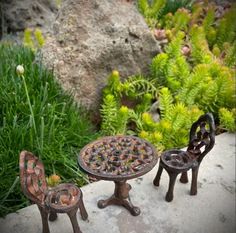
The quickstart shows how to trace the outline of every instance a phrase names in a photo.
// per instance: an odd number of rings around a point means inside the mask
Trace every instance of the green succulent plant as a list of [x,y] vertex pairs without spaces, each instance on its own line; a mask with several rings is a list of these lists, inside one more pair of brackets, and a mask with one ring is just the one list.
[[235,25],[236,19],[236,4],[234,3],[230,9],[224,14],[224,18],[223,16],[218,23],[218,25],[216,28],[216,42],[219,48],[222,49],[225,42],[232,43],[235,41],[236,37],[236,23]]
[[221,108],[219,111],[219,115],[220,123],[221,127],[230,131],[231,132],[235,132],[236,130],[236,110],[235,108],[231,110],[231,111],[225,108]]
[[[205,112],[212,112],[221,127],[230,131],[235,131],[235,105],[236,101],[235,74],[236,53],[235,32],[235,9],[235,4],[218,20],[215,15],[216,3],[201,3],[192,1],[188,6],[170,7],[172,3],[177,5],[177,1],[157,1],[139,0],[139,8],[148,22],[155,23],[149,26],[164,30],[169,43],[164,46],[162,53],[158,54],[152,59],[149,76],[145,77],[141,75],[131,76],[122,81],[118,77],[110,76],[103,93],[112,95],[112,101],[108,101],[108,96],[104,96],[101,112],[103,117],[102,124],[102,129],[109,129],[104,134],[128,134],[137,135],[151,142],[160,150],[176,147],[179,148],[187,145],[189,130],[193,122]],[[124,106],[124,98],[133,101],[133,106]],[[168,5],[171,10],[166,10]]]
[[24,46],[28,47],[34,51],[36,51],[38,49],[42,48],[45,42],[45,39],[43,35],[41,30],[37,28],[35,30],[29,29],[31,28],[26,28],[24,32],[24,36],[23,41]]

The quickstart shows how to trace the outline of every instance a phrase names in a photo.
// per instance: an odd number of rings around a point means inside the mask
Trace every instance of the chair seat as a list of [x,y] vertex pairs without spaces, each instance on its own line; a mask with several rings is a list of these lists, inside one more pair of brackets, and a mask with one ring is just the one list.
[[160,178],[164,167],[167,172],[169,176],[169,187],[165,198],[168,202],[172,201],[174,196],[173,193],[174,188],[176,179],[178,174],[182,172],[180,180],[181,183],[188,183],[188,176],[187,171],[192,168],[192,179],[191,184],[190,195],[197,195],[197,180],[199,167],[202,160],[206,155],[213,147],[215,142],[215,125],[213,116],[211,113],[207,113],[201,116],[200,116],[198,120],[192,124],[190,131],[189,138],[189,142],[186,152],[178,149],[172,149],[163,153],[161,157],[158,170],[156,176],[153,181],[154,186],[159,186],[160,182]]
[[45,204],[52,210],[56,211],[54,212],[62,213],[67,212],[77,206],[80,200],[81,196],[81,190],[77,187],[75,185],[71,184],[64,183],[59,185],[54,188],[50,189],[47,195],[45,200]]
[[161,161],[162,161],[164,166],[170,170],[179,171],[184,172],[182,171],[186,171],[190,168],[195,166],[197,162],[196,161],[191,155],[191,154],[186,151],[179,150],[175,149],[171,150],[169,150],[163,153],[161,157]]

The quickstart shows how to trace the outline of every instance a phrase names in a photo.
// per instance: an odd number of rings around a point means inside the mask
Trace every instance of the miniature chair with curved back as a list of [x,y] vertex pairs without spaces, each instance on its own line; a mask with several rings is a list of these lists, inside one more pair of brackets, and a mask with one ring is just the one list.
[[33,202],[38,206],[42,219],[43,233],[50,233],[48,222],[48,215],[50,221],[54,221],[57,217],[57,213],[67,213],[71,221],[73,228],[74,233],[81,233],[77,220],[76,215],[78,208],[80,209],[81,216],[83,220],[86,220],[88,217],[83,201],[82,196],[82,192],[79,188],[72,184],[67,183],[59,185],[53,188],[49,189],[47,185],[45,177],[44,166],[42,162],[35,156],[31,153],[27,151],[22,151],[20,154],[20,158],[19,162],[20,168],[20,177],[21,187],[25,195]]
[[203,158],[213,147],[215,143],[215,128],[214,119],[211,113],[207,113],[207,114],[200,116],[198,120],[192,125],[190,132],[189,145],[188,143],[187,151],[177,150],[179,149],[173,149],[166,151],[162,153],[157,174],[153,182],[154,186],[159,186],[160,178],[164,167],[167,172],[169,176],[169,188],[165,198],[166,201],[169,202],[173,200],[173,192],[176,178],[179,173],[182,173],[180,180],[183,184],[188,182],[187,170],[192,169],[192,179],[191,186],[190,195],[197,195],[197,179],[199,167]]

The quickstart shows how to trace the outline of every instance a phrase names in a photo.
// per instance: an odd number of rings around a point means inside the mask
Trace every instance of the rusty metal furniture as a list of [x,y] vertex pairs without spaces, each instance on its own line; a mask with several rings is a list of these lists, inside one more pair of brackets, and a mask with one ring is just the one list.
[[169,186],[168,191],[166,194],[165,201],[169,202],[173,200],[173,192],[176,179],[177,175],[181,173],[180,183],[188,183],[188,178],[187,171],[192,168],[192,180],[191,184],[190,195],[197,195],[197,179],[198,175],[199,167],[205,155],[213,148],[215,141],[215,128],[214,119],[212,114],[208,113],[203,115],[193,124],[191,128],[190,133],[189,143],[186,151],[175,149],[169,150],[165,152],[161,155],[158,171],[154,180],[153,183],[155,186],[159,186],[160,178],[164,167],[167,172],[169,176]]
[[88,215],[84,206],[82,198],[82,192],[79,188],[72,184],[67,183],[59,185],[53,188],[48,188],[45,177],[44,166],[42,162],[35,156],[31,153],[27,151],[22,151],[20,154],[20,159],[19,163],[20,167],[20,175],[21,187],[25,195],[33,202],[38,206],[41,215],[42,221],[42,233],[49,233],[48,216],[50,221],[54,221],[57,217],[57,213],[67,213],[71,221],[74,233],[81,233],[77,220],[76,215],[78,208],[80,209],[81,216],[83,220],[87,219]]
[[124,207],[129,210],[132,215],[136,216],[140,214],[140,208],[133,206],[133,205],[130,199],[129,192],[131,189],[131,185],[125,182],[126,181],[143,175],[152,169],[156,164],[158,159],[155,148],[149,143],[139,138],[131,136],[112,136],[108,137],[104,137],[93,142],[85,146],[78,155],[78,163],[83,170],[90,175],[98,179],[114,181],[115,185],[114,194],[109,198],[105,200],[98,200],[98,208],[104,208],[109,205],[119,205]]

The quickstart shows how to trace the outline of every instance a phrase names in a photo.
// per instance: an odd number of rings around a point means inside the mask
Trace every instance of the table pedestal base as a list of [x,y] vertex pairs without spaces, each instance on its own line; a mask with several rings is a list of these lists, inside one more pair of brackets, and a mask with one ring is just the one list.
[[109,205],[120,205],[124,207],[128,210],[130,211],[130,213],[134,216],[136,216],[140,214],[140,209],[137,207],[133,206],[129,196],[129,192],[131,189],[132,188],[130,184],[126,183],[126,181],[115,181],[115,190],[113,195],[109,198],[105,200],[99,200],[97,204],[99,208],[104,208],[108,206]]

